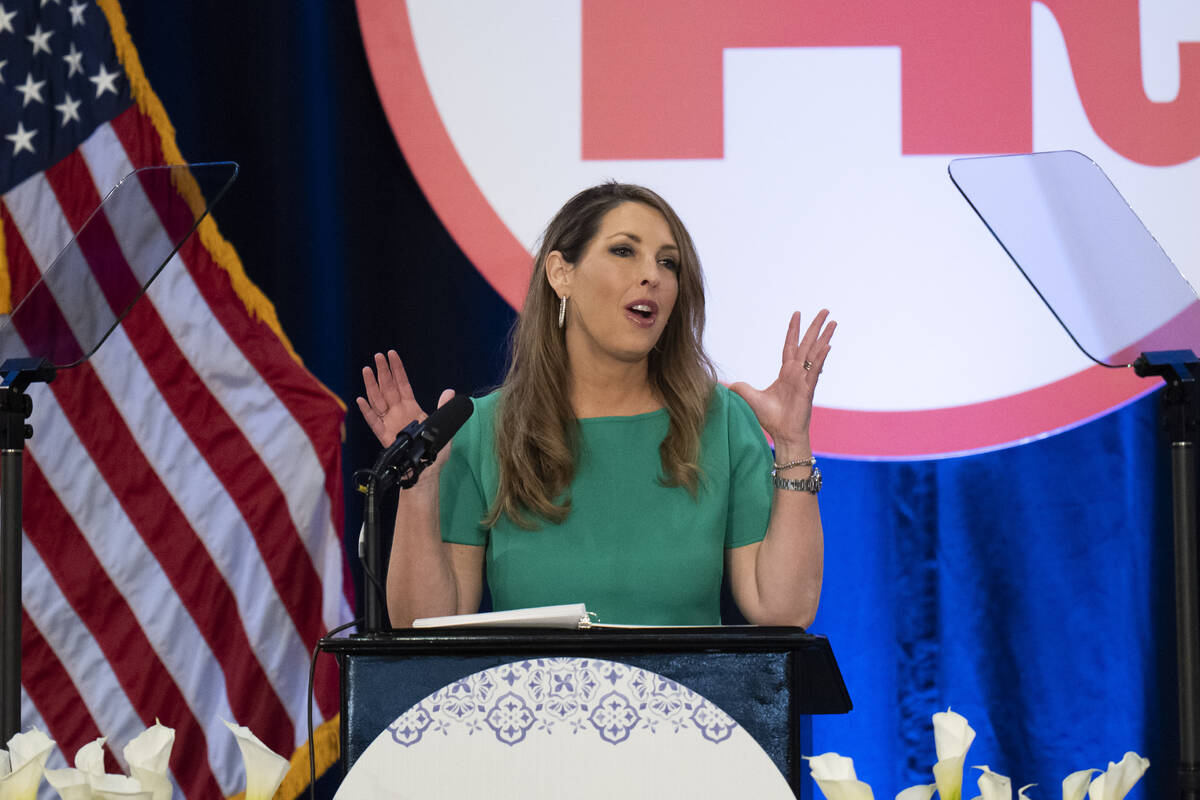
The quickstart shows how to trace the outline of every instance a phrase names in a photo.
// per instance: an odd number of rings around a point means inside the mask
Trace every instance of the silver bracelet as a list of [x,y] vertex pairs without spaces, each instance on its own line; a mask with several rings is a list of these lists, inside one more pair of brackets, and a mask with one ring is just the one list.
[[816,457],[810,456],[806,458],[785,463],[786,464],[773,463],[772,471],[772,475],[784,470],[797,467],[810,466],[815,466],[817,462]]
[[772,477],[775,488],[784,490],[805,492],[815,495],[819,492],[822,486],[822,475],[819,469],[814,466],[811,475],[804,479],[790,479],[782,478],[776,475]]

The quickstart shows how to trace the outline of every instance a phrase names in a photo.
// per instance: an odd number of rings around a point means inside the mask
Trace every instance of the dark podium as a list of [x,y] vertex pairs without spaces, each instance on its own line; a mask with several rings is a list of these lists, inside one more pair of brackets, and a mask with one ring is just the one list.
[[482,670],[531,658],[566,657],[604,659],[651,671],[686,686],[720,707],[757,741],[785,777],[798,798],[812,793],[800,755],[812,755],[808,715],[845,713],[851,709],[851,701],[827,639],[796,627],[721,627],[563,630],[494,628],[398,630],[386,633],[321,640],[320,648],[337,656],[341,674],[341,739],[343,771],[347,771],[375,738],[404,712],[445,685]]

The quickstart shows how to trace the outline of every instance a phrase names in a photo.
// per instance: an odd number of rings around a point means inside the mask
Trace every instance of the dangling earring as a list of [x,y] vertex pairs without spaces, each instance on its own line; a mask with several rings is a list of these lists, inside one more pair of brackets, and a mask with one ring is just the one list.
[[567,305],[568,300],[567,296],[560,296],[560,304],[558,314],[558,328],[560,329],[564,328]]

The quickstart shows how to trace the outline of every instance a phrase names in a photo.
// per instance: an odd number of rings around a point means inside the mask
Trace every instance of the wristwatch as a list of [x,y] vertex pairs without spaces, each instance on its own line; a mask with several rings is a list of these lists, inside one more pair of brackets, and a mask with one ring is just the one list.
[[788,479],[773,475],[773,483],[776,488],[786,490],[807,492],[814,495],[818,494],[822,486],[822,476],[819,468],[814,465],[811,475],[804,479]]

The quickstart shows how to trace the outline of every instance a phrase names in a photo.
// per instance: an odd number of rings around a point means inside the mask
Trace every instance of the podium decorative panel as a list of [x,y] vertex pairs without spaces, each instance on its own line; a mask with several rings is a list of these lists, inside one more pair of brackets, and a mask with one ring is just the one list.
[[[694,695],[705,701],[699,717],[712,737],[719,736],[721,713],[758,745],[798,795],[810,782],[800,780],[809,714],[847,712],[852,705],[827,640],[795,628],[721,627],[713,628],[609,629],[566,631],[496,629],[395,631],[388,634],[322,641],[322,649],[337,654],[342,668],[342,734],[343,768],[349,770],[383,732],[390,729],[401,738],[424,740],[437,725],[438,737],[463,732],[452,721],[455,691],[462,697],[461,717],[480,727],[467,739],[499,735],[470,703],[486,704],[505,694],[483,696],[471,681],[529,680],[530,670],[560,680],[566,677],[563,658],[583,659],[589,663],[614,662],[643,681],[664,680],[659,697],[641,687],[629,704],[641,719],[655,719],[654,726],[675,724],[681,718],[655,712],[650,704],[658,703],[660,713],[681,697]],[[608,719],[611,738],[619,738],[621,705],[613,697],[607,711],[585,692],[589,718],[570,716],[581,732],[596,729],[590,715]],[[528,720],[514,700],[508,711],[509,737],[519,738],[516,731]],[[554,711],[543,706],[539,724],[555,721]],[[698,720],[688,720],[692,735],[699,733]],[[673,700],[667,684],[681,687]],[[436,713],[427,703],[438,696]],[[506,713],[502,708],[491,721],[496,722]],[[567,715],[569,704],[557,709]]]

